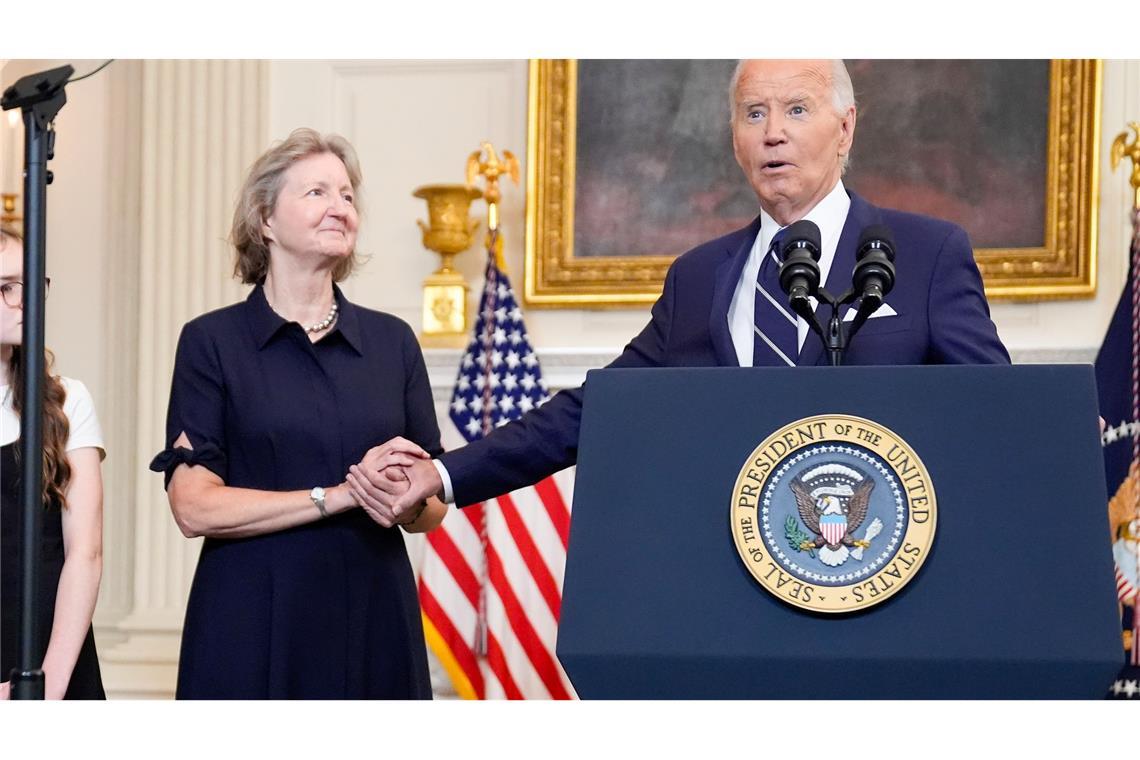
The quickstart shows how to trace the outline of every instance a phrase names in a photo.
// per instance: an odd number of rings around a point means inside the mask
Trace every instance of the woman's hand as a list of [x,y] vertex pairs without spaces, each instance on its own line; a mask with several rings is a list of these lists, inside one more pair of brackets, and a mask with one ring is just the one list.
[[407,490],[409,483],[402,466],[394,465],[377,472],[369,471],[368,476],[359,466],[353,465],[346,477],[346,485],[351,492],[355,500],[373,520],[384,527],[391,527],[396,524],[395,514],[392,509],[393,502]]
[[396,437],[385,443],[369,450],[359,464],[351,466],[346,477],[346,484],[356,501],[376,522],[385,527],[390,527],[395,524],[397,515],[392,508],[397,499],[407,491],[408,480],[402,469],[431,458],[419,445],[400,437]]
[[394,464],[409,466],[419,459],[430,459],[430,455],[415,443],[401,437],[396,437],[381,445],[372,448],[365,454],[358,466],[371,471],[379,471]]
[[359,501],[346,482],[325,489],[325,503],[326,509],[330,516],[348,511],[355,508],[359,505]]

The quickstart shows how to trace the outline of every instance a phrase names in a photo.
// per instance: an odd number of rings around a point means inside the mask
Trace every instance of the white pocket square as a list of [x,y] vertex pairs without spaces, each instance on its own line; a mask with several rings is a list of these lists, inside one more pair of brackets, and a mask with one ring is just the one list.
[[[871,314],[869,318],[876,318],[881,317],[896,316],[897,312],[887,303],[883,303],[876,311]],[[849,322],[853,321],[857,313],[857,308],[853,306],[849,307],[842,320],[844,322]]]

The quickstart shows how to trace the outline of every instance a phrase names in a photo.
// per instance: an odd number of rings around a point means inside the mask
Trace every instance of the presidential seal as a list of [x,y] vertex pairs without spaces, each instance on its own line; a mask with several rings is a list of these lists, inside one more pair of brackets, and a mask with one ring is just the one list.
[[786,603],[818,612],[841,613],[865,609],[888,599],[912,579],[928,556],[935,533],[937,511],[934,489],[925,466],[910,446],[892,431],[870,420],[846,415],[822,415],[796,421],[773,433],[750,454],[735,483],[730,510],[731,528],[739,555],[752,576],[767,590]]

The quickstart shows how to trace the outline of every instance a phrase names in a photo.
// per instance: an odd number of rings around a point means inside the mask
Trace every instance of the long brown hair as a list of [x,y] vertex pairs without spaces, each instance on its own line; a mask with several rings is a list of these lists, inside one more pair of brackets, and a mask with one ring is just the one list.
[[[69,438],[70,426],[64,410],[66,391],[59,377],[50,374],[55,359],[51,351],[45,349],[44,364],[43,464],[43,481],[41,497],[45,506],[66,507],[66,492],[72,476],[66,453],[66,444]],[[25,406],[24,385],[24,361],[22,347],[13,345],[7,380],[12,397],[14,410],[22,419]],[[0,228],[0,247],[6,247],[10,241],[22,245],[22,236],[12,230]]]

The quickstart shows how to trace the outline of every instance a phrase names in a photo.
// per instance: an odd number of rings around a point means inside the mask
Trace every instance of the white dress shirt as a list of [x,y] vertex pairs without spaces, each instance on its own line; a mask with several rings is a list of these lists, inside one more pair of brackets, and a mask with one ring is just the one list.
[[453,489],[450,477],[445,467],[438,459],[433,459],[431,460],[439,474],[442,482],[443,490],[443,501],[447,504],[453,504],[455,500],[454,498]]
[[[762,260],[777,232],[783,228],[766,212],[761,210],[761,226],[737,285],[727,316],[731,336],[740,366],[753,366],[756,283]],[[850,201],[841,180],[833,190],[803,217],[815,223],[820,228],[821,242],[821,257],[819,262],[821,273],[821,284],[826,282],[850,206]],[[802,350],[810,328],[803,318],[797,316],[798,349]],[[812,298],[813,309],[817,304],[816,299]]]

